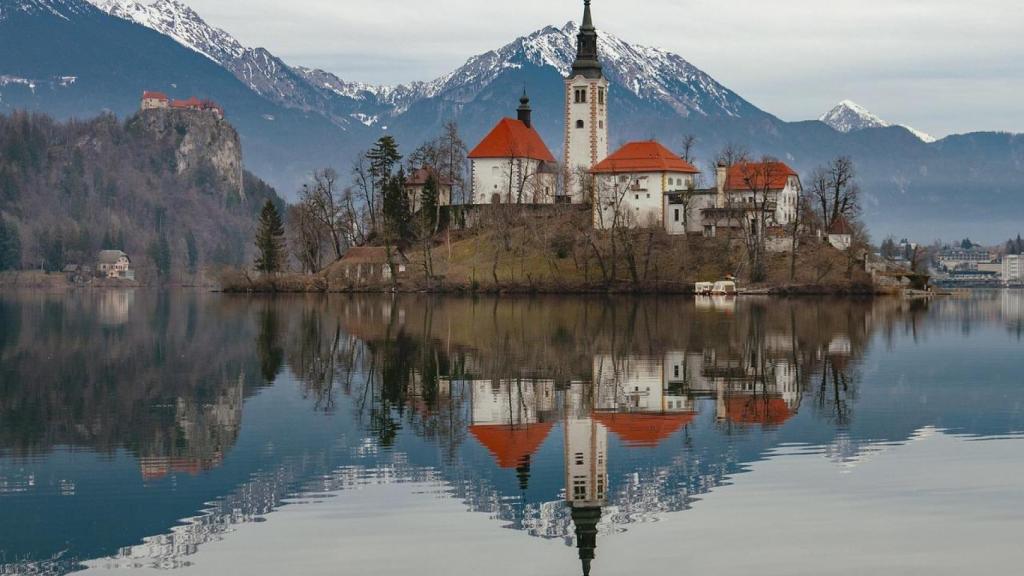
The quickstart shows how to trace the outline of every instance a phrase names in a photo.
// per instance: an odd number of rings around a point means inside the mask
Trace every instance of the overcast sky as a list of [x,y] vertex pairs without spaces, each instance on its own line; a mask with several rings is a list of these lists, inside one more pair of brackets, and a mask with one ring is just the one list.
[[[757,106],[788,121],[816,118],[842,99],[850,98],[891,122],[904,123],[937,136],[980,130],[1024,131],[1024,43],[1020,39],[1024,22],[1024,1],[1003,0],[593,0],[595,24],[630,42],[658,47],[678,53]],[[582,0],[518,0],[506,2],[471,0],[288,0],[187,0],[210,23],[225,29],[247,45],[265,47],[291,64],[320,67],[349,80],[389,84],[432,79],[461,65],[472,55],[498,48],[515,38],[547,25],[561,25],[582,15]]]

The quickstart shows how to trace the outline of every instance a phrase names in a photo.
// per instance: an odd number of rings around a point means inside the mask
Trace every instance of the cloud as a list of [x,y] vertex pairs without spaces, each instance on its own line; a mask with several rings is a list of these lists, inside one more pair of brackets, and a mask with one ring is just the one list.
[[[885,118],[938,134],[983,129],[1024,130],[1024,111],[1016,104],[1024,86],[1024,44],[1018,40],[1020,22],[1024,22],[1024,4],[1010,0],[862,0],[690,0],[594,0],[595,23],[628,41],[675,51],[767,111],[789,120],[817,117],[840,99],[851,97]],[[539,0],[482,3],[477,0],[291,0],[288,4],[270,0],[246,0],[244,12],[227,0],[190,0],[190,4],[213,24],[223,27],[248,45],[264,46],[291,63],[325,68],[347,79],[385,84],[432,79],[461,65],[470,56],[496,48],[518,36],[551,24],[559,25],[581,16],[583,2]]]

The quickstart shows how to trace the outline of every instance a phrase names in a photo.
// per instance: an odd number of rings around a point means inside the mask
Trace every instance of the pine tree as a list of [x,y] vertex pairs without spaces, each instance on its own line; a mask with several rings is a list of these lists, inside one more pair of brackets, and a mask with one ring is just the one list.
[[263,207],[260,215],[256,237],[256,245],[258,253],[255,263],[255,271],[267,273],[277,273],[283,269],[286,245],[284,236],[285,232],[281,217],[277,208],[271,200],[267,200]]
[[198,260],[199,256],[197,242],[193,231],[189,229],[186,236],[186,244],[187,264],[188,270],[190,274],[195,274],[198,267]]
[[21,263],[21,248],[20,237],[17,228],[12,225],[7,223],[3,217],[0,217],[0,271],[9,270],[13,270],[19,268]]
[[402,242],[407,240],[412,236],[410,209],[407,195],[404,190],[405,184],[404,172],[400,169],[399,173],[387,181],[384,188],[384,203],[383,207],[385,220],[385,227],[392,240]]
[[150,242],[147,252],[154,264],[158,274],[161,278],[165,278],[169,275],[171,270],[172,258],[170,245],[165,234],[160,234],[160,236]]
[[436,227],[437,222],[438,198],[439,196],[438,183],[433,173],[430,173],[422,190],[419,204],[421,209],[420,216],[422,222],[424,234],[432,234]]
[[367,154],[366,156],[370,163],[371,174],[375,182],[378,189],[383,189],[391,178],[394,167],[402,158],[398,150],[398,145],[392,136],[382,136],[375,144]]

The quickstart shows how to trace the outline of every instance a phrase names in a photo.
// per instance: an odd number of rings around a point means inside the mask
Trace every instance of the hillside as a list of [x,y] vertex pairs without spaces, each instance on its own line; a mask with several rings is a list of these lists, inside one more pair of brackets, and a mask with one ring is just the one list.
[[17,230],[21,240],[21,259],[23,267],[58,270],[68,263],[92,264],[98,249],[124,249],[131,256],[143,281],[155,279],[153,252],[165,239],[173,277],[182,278],[190,269],[242,264],[250,260],[252,232],[256,213],[267,199],[282,203],[274,190],[242,168],[240,139],[231,124],[205,112],[153,110],[135,115],[122,122],[109,114],[87,121],[57,122],[47,116],[23,113],[0,117],[0,212],[8,226]]

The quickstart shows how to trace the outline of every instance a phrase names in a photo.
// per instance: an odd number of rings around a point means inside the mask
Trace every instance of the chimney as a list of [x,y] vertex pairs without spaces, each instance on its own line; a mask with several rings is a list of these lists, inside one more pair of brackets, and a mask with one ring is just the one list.
[[718,162],[716,169],[716,189],[717,193],[716,198],[716,208],[726,208],[726,199],[725,188],[728,168],[724,162]]
[[524,87],[523,93],[520,99],[520,104],[517,117],[528,128],[532,128],[532,110],[530,106],[530,100]]

